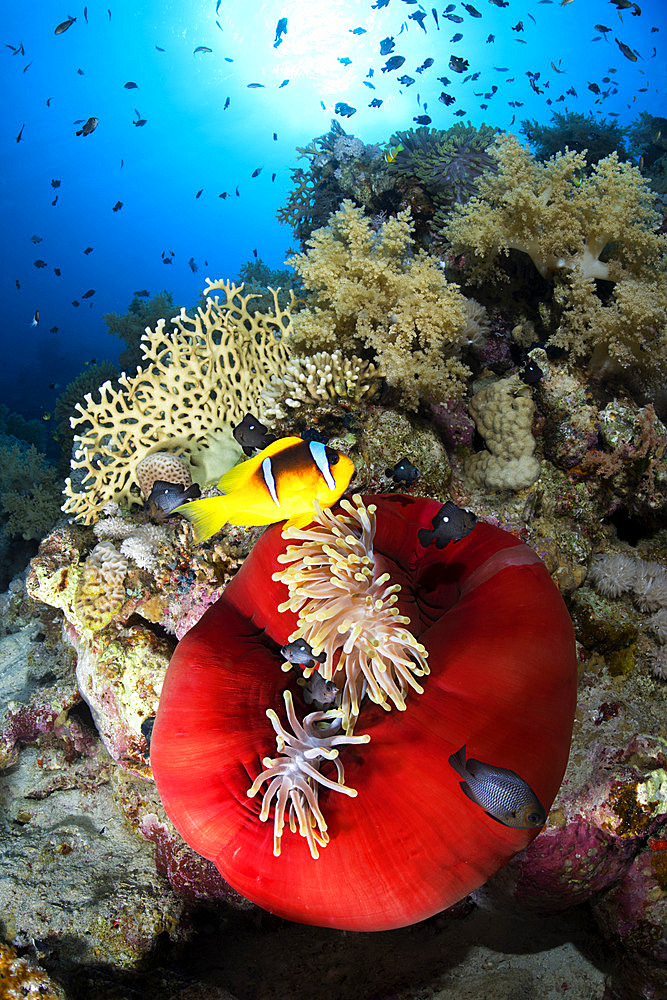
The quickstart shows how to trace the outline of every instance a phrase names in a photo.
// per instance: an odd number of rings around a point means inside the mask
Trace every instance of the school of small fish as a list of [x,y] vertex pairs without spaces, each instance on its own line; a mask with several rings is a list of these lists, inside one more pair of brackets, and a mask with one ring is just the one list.
[[[511,73],[510,65],[484,65],[477,69],[473,57],[477,43],[465,54],[466,37],[474,39],[480,30],[486,45],[496,45],[499,28],[494,24],[494,33],[484,32],[485,8],[468,3],[449,3],[441,10],[421,6],[416,0],[401,0],[408,8],[399,29],[383,36],[382,25],[377,17],[376,65],[360,67],[353,51],[336,54],[341,73],[365,72],[362,84],[375,92],[382,86],[383,92],[372,96],[366,107],[376,111],[394,91],[415,93],[416,106],[412,121],[418,127],[445,126],[468,115],[463,99],[468,106],[476,100],[483,111],[504,98],[515,112],[507,126],[511,128],[524,101],[516,99],[519,77],[505,77],[505,86],[493,84],[478,91],[466,86],[475,83],[483,72]],[[547,37],[542,38],[536,14],[543,5],[567,10],[562,16],[574,17],[573,31],[587,32],[585,3],[575,5],[574,0],[537,0],[530,10],[520,9],[514,0],[487,0],[506,17],[504,42],[525,43],[528,35],[543,53],[542,66],[525,70],[525,84],[549,106],[579,98],[574,86],[567,87],[568,53],[551,52]],[[643,53],[623,39],[624,17],[641,18],[641,6],[631,0],[607,0],[619,25],[594,22],[592,42],[606,42],[613,50],[645,76],[647,61],[656,57],[658,50]],[[227,30],[224,0],[209,0],[211,18],[220,34],[189,43],[187,51],[194,66],[234,62],[234,56],[224,51],[232,39]],[[65,46],[89,24],[89,8],[84,6],[82,16],[67,15],[52,27],[54,46]],[[105,129],[105,118],[82,106],[83,117],[74,120],[73,137],[94,144]],[[619,94],[615,66],[609,66],[606,76],[586,82],[601,113],[605,102]],[[401,36],[417,31],[434,53],[415,65],[401,51]],[[267,41],[269,48],[287,50],[293,38],[294,15],[279,17]],[[344,120],[357,114],[359,101],[334,100],[328,105],[320,99],[320,106]],[[443,85],[434,110],[422,99],[416,82],[433,78]],[[126,125],[150,132],[150,106],[142,111],[135,107]],[[11,56],[24,60],[23,73],[34,63],[23,41],[4,44]],[[192,194],[195,200],[223,202],[232,197],[231,189],[213,193],[201,186]],[[18,120],[13,133],[16,144],[32,141],[31,122]],[[278,174],[262,164],[247,172],[248,180],[262,184],[270,171],[272,184]],[[121,76],[117,86],[143,94],[141,72],[132,79]],[[55,277],[62,277],[62,268],[40,257],[33,262],[36,269],[52,268]],[[91,10],[91,19],[112,23],[112,9]],[[180,256],[177,263],[194,273],[200,269],[196,259]],[[249,91],[265,91],[271,84],[251,79],[244,84]],[[385,160],[391,164],[403,149],[401,144],[385,149]],[[78,308],[83,300],[94,296],[93,288],[72,299],[72,308]],[[370,36],[368,27],[349,26],[351,37]],[[377,0],[369,5],[371,11],[380,12],[389,6],[390,0]],[[161,260],[166,266],[176,262],[176,254],[171,250],[162,252]],[[124,200],[109,200],[110,211],[117,215],[124,208]],[[220,104],[220,111],[233,110],[231,95],[225,95]],[[155,50],[169,58],[173,45],[155,45]],[[528,366],[522,376],[526,381],[541,377]],[[455,86],[448,77],[435,75],[446,68],[454,74]],[[273,85],[281,90],[290,86],[289,77]],[[60,203],[61,190],[56,191],[50,203],[54,207]],[[457,27],[453,34],[443,34],[447,22]],[[452,107],[450,120],[442,120],[443,109]],[[235,184],[234,197],[241,198],[241,184]],[[32,326],[40,311],[31,307]],[[52,179],[52,188],[60,189],[61,179]],[[42,236],[33,234],[32,243],[42,242]],[[75,72],[82,77],[87,69],[79,66]],[[94,251],[89,245],[81,252],[87,256]],[[51,95],[44,102],[49,109],[52,105]],[[272,140],[278,142],[278,132],[272,131]],[[21,290],[20,278],[15,279],[16,289]]]

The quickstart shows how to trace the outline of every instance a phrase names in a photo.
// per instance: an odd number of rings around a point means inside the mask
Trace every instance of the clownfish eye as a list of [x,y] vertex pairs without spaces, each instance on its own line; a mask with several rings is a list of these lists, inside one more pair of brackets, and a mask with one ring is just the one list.
[[338,463],[340,457],[338,453],[332,449],[328,447],[325,448],[325,453],[330,466],[332,466]]

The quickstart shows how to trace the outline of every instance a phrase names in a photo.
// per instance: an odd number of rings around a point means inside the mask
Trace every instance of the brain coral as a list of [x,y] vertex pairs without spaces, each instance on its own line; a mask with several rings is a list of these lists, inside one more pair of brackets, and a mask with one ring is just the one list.
[[90,524],[109,500],[127,504],[133,499],[137,464],[150,453],[168,451],[189,458],[194,480],[203,485],[214,480],[234,462],[240,453],[231,436],[231,425],[241,420],[246,411],[255,409],[259,395],[272,376],[282,372],[289,354],[286,343],[291,327],[290,311],[279,307],[274,291],[275,312],[249,314],[247,303],[253,296],[243,295],[243,285],[208,281],[206,304],[193,319],[183,311],[173,319],[170,332],[161,319],[154,331],[147,330],[142,340],[144,367],[133,376],[121,375],[115,386],[106,381],[99,389],[100,402],[87,393],[84,406],[77,404],[78,416],[72,418],[72,426],[80,431],[74,435],[73,472],[84,478],[80,493],[70,478],[66,482],[63,510]]
[[458,356],[467,329],[466,300],[457,286],[447,281],[436,261],[424,252],[414,253],[411,216],[407,210],[386,221],[377,232],[361,210],[347,199],[326,227],[317,230],[308,242],[308,251],[288,259],[311,293],[307,307],[293,314],[293,335],[296,343],[310,353],[313,347],[330,351],[338,347],[350,353],[366,348],[375,352],[380,374],[396,387],[405,406],[416,409],[421,397],[437,401],[462,395],[469,372]]

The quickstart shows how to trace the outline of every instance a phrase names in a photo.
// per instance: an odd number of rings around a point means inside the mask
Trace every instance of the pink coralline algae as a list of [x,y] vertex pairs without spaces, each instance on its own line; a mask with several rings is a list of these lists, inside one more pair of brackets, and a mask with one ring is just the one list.
[[438,430],[447,450],[451,453],[461,446],[471,449],[475,427],[474,422],[468,413],[466,401],[460,399],[455,400],[448,400],[438,404],[431,404],[431,410],[434,423]]

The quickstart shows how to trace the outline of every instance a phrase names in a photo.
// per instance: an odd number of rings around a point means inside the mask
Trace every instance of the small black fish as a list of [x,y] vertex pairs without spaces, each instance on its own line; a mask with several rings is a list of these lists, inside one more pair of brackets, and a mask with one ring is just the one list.
[[33,263],[36,268],[40,269],[45,267],[48,266],[46,262],[41,259],[36,259]]
[[405,61],[405,57],[396,55],[390,58],[382,68],[382,73],[390,72],[399,68],[403,65]]
[[61,269],[56,267],[54,267],[54,274],[57,276],[61,276]]
[[633,50],[629,48],[626,44],[615,37],[615,40],[624,56],[631,61],[636,62],[638,57]]
[[352,60],[348,57],[341,57],[343,58],[338,58],[338,62],[345,66],[349,66],[352,62]]
[[450,43],[455,43],[459,41],[464,37],[461,33],[457,33],[450,39]]
[[489,44],[495,42],[495,35],[491,34],[489,34],[486,40],[486,44]]
[[451,105],[455,102],[455,98],[453,96],[449,95],[443,91],[440,95],[438,99],[439,101],[447,106]]
[[425,59],[421,66],[417,67],[416,72],[421,74],[427,69],[431,67],[434,63],[434,59],[429,57],[430,58]]
[[520,32],[524,31],[524,27],[523,23],[520,19],[516,25],[511,28],[512,31]]
[[461,117],[465,115],[467,111],[460,109],[455,112],[454,113],[455,116]]
[[421,545],[426,547],[433,542],[439,550],[443,548],[450,542],[458,541],[470,534],[474,528],[478,518],[474,513],[458,507],[451,501],[446,501],[432,519],[432,529],[422,528],[418,530],[418,539]]
[[72,306],[78,308],[80,304],[79,301],[75,300],[72,300]]
[[367,29],[366,29],[362,27],[358,27],[354,29],[349,29],[351,34],[360,35],[367,33]]
[[38,326],[40,318],[40,314],[39,310],[35,310],[31,324],[31,326],[35,327]]
[[415,83],[415,79],[405,74],[398,78],[398,82],[402,85],[408,87]]
[[288,19],[285,17],[281,17],[277,22],[273,47],[276,48],[280,45],[283,40],[283,36],[287,34],[287,27]]
[[201,194],[202,194],[204,189],[199,189],[195,196],[196,199],[200,198]]
[[223,199],[223,200],[229,197],[229,193],[225,191],[224,191],[218,195],[218,197]]
[[413,121],[420,125],[428,125],[432,122],[432,118],[428,115],[422,115],[413,117]]
[[164,48],[157,45],[155,45],[155,49],[158,51],[162,52],[166,52]]
[[34,244],[39,244],[37,243],[42,242],[43,238],[35,234],[34,235],[30,237],[30,241]]
[[383,56],[391,54],[395,46],[395,40],[393,36],[388,36],[380,42],[380,54]]
[[535,829],[543,826],[546,821],[546,812],[536,795],[527,782],[512,770],[488,764],[473,758],[466,759],[466,744],[460,750],[449,757],[449,764],[463,780],[460,784],[461,789],[470,800],[483,808],[487,815],[503,825],[516,829]]
[[371,108],[377,108],[381,106],[383,102],[383,101],[377,98],[375,98],[369,103],[368,107]]
[[461,5],[468,11],[468,13],[472,16],[476,18],[481,18],[482,14],[475,8],[469,4],[465,3]]
[[604,25],[600,24],[595,24],[594,26],[596,30],[604,34],[610,32],[611,30],[610,28]]
[[57,333],[59,329],[57,326],[53,326],[49,331],[51,333]]
[[264,167],[258,167],[252,172],[251,177],[254,178],[258,176],[261,172],[263,168]]
[[147,744],[148,752],[141,755],[146,759],[150,756],[150,744],[155,720],[155,716],[150,716],[143,720],[140,727],[141,732],[145,739]]
[[278,89],[281,89],[290,83],[289,78],[285,78],[280,84]]
[[431,11],[433,17],[436,25],[436,29],[439,30],[438,16],[436,8],[432,8]]
[[83,299],[87,299],[92,297],[95,293],[95,289],[88,289],[87,291],[82,294],[81,298]]
[[424,11],[415,11],[407,17],[417,22],[424,32],[427,33],[423,23],[427,15]]
[[445,77],[441,77],[436,79],[444,86],[448,86],[451,82],[450,78]]
[[54,206],[55,206],[58,201],[58,195],[56,195],[56,197],[52,200],[51,205]]
[[336,102],[334,109],[335,113],[348,118],[355,114],[357,109],[344,102]]
[[143,118],[139,118],[138,120],[134,121],[133,120],[133,125],[137,127],[143,127],[147,123],[147,119]]
[[446,14],[447,19],[455,23],[463,23],[464,18],[459,15],[453,14]]
[[315,655],[310,645],[304,639],[299,639],[288,643],[280,648],[280,652],[286,661],[294,665],[299,665],[309,668],[314,667],[316,663],[322,663],[326,661],[326,656],[323,652],[319,654]]
[[156,480],[153,484],[151,491],[145,503],[145,508],[153,520],[161,520],[167,517],[181,504],[199,498],[201,494],[199,486],[195,483],[186,488],[183,484],[174,484],[167,481]]
[[81,129],[75,133],[77,137],[81,135],[86,136],[92,133],[96,128],[100,120],[96,117],[90,117],[83,125]]
[[112,208],[112,212],[117,212],[121,210],[123,206],[123,202],[118,200]]
[[54,31],[54,34],[58,35],[63,33],[68,30],[71,25],[76,21],[76,17],[69,17],[67,20],[58,24]]
[[16,137],[16,143],[19,143],[21,140],[23,132],[25,127],[25,123],[23,123],[17,136]]
[[303,686],[303,695],[305,703],[312,706],[316,711],[325,711],[335,707],[339,697],[339,690],[336,684],[332,681],[325,681],[318,671],[314,671],[308,679],[299,681]]
[[88,247],[83,251],[84,255],[88,255],[92,252],[94,248],[90,247]]
[[129,81],[124,84],[124,88],[129,90],[130,89],[138,89],[138,85],[134,82],[133,81]]
[[201,45],[194,48],[193,54],[202,53],[212,53],[213,50],[207,46]]
[[58,179],[51,179],[50,185],[51,183],[52,188],[56,189],[60,187],[62,182]]
[[191,257],[188,262],[189,265],[192,272],[194,273],[198,271],[198,266],[195,261],[193,257]]
[[402,458],[394,467],[385,470],[385,474],[390,477],[396,482],[403,482],[410,486],[413,483],[419,478],[420,474],[419,470],[406,458]]
[[20,282],[19,279],[15,279],[15,285],[17,290],[20,290],[21,288]]
[[519,374],[519,376],[524,383],[528,385],[536,384],[543,378],[544,373],[537,363],[531,360],[528,360],[523,369]]
[[469,61],[451,54],[448,65],[451,70],[458,73],[464,73],[469,67]]
[[243,419],[232,431],[234,438],[241,446],[245,454],[249,456],[256,450],[262,450],[276,439],[262,422],[251,413],[246,413]]
[[148,298],[150,295],[149,291],[145,289],[140,290],[132,292],[135,297],[144,298]]
[[273,136],[273,141],[277,141],[278,139],[277,133],[275,132],[273,132],[272,138]]
[[247,84],[247,88],[250,89],[255,89],[264,88],[265,86],[266,85],[260,83],[254,82]]

